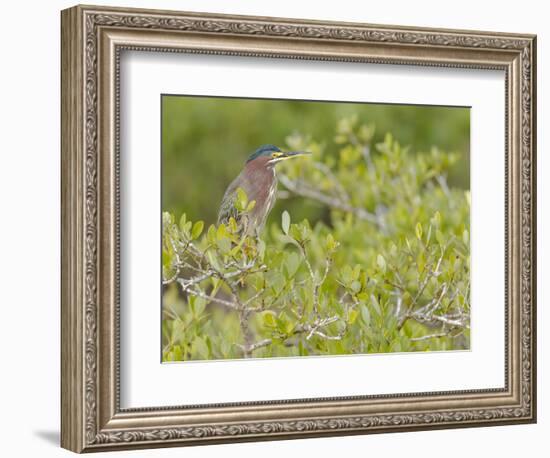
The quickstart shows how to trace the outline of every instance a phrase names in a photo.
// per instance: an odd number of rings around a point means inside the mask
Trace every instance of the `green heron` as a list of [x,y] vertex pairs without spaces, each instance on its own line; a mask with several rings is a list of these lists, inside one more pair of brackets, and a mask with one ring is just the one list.
[[[231,183],[226,190],[221,203],[218,215],[218,224],[227,223],[231,217],[235,218],[240,230],[250,235],[259,235],[276,200],[277,180],[275,166],[278,162],[310,153],[301,151],[284,152],[276,146],[269,144],[259,147],[248,159],[242,171]],[[246,192],[249,201],[255,201],[254,207],[246,216],[246,222],[234,206],[238,188]]]

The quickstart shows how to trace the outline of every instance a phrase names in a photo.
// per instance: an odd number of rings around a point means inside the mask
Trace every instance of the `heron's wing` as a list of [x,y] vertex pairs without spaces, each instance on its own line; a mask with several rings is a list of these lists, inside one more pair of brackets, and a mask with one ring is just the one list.
[[221,202],[218,214],[218,225],[223,223],[226,224],[229,220],[231,216],[237,220],[238,216],[238,212],[235,206],[236,188],[237,190],[236,180],[234,180],[228,187],[225,192]]

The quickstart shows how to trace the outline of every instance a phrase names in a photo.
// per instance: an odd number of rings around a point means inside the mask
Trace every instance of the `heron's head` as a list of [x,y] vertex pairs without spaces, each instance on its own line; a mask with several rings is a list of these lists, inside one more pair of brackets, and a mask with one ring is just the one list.
[[267,144],[259,147],[255,152],[251,154],[247,161],[249,163],[256,161],[260,161],[267,166],[272,166],[277,163],[285,160],[305,155],[311,154],[310,152],[300,151],[288,151],[284,152],[276,146],[271,144]]

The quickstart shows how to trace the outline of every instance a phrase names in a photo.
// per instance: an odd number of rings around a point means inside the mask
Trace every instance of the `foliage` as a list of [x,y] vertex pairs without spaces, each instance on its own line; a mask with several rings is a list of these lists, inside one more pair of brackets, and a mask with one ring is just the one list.
[[[313,151],[308,159],[285,161],[278,170],[281,198],[297,197],[324,208],[328,216],[312,224],[307,220],[295,221],[291,213],[284,211],[280,220],[267,227],[260,238],[240,234],[234,219],[226,225],[205,227],[203,221],[189,221],[185,214],[178,220],[170,213],[163,213],[163,361],[181,360],[444,350],[469,348],[470,287],[469,278],[469,193],[447,185],[447,174],[460,156],[433,148],[426,154],[413,154],[388,134],[382,142],[374,142],[374,127],[359,123],[356,116],[339,121],[335,138],[336,151],[330,151],[322,144],[296,134],[286,138],[289,148]],[[254,205],[243,192],[239,192],[238,210],[245,213]]]

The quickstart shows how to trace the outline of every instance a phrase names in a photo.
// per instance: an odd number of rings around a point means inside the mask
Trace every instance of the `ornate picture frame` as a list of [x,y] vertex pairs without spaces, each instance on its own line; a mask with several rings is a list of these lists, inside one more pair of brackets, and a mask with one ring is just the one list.
[[[62,405],[61,446],[76,452],[354,434],[536,422],[536,36],[527,35],[358,24],[86,6],[76,6],[62,12],[62,188],[62,293],[61,316]],[[120,408],[119,295],[120,267],[119,237],[120,55],[125,50],[353,62],[494,70],[505,71],[506,220],[505,225],[505,388],[367,396],[314,399],[132,409]]]

